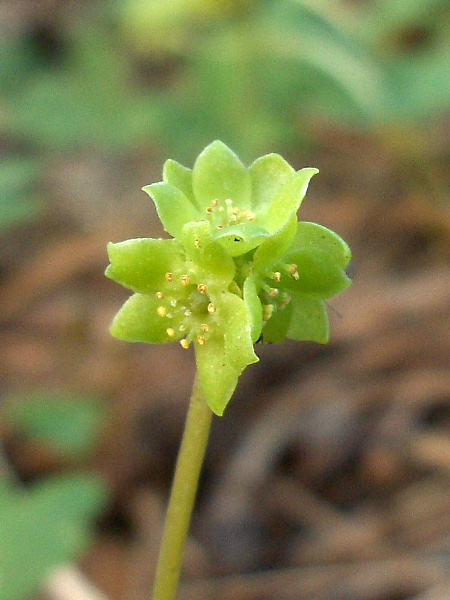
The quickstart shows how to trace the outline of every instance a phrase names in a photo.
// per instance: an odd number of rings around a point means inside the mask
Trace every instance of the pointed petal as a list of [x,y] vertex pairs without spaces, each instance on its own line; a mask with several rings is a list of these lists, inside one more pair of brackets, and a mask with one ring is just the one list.
[[193,193],[192,184],[192,170],[171,159],[170,159],[165,162],[163,169],[163,181],[181,190],[188,199],[196,206]]
[[250,318],[251,330],[251,335],[253,343],[254,343],[260,338],[263,321],[262,305],[258,295],[256,283],[254,277],[248,277],[245,281],[243,287],[243,299]]
[[251,186],[250,175],[240,160],[226,145],[219,141],[215,141],[211,144],[200,154],[195,163],[192,175],[194,195],[197,203],[201,210],[206,210],[213,200],[224,201],[231,198],[235,207],[245,209],[250,207],[251,195]]
[[351,282],[345,271],[351,258],[351,253],[347,245],[337,234],[322,226],[313,223],[299,222],[295,242],[283,259],[287,263],[296,264],[298,271],[298,280],[293,279],[287,275],[282,276],[280,287],[297,294],[303,293],[321,299],[326,299],[338,294],[350,286]]
[[262,242],[255,252],[253,260],[254,269],[263,275],[269,270],[273,270],[272,267],[289,249],[296,236],[298,223],[296,214],[293,214],[288,220],[283,227],[274,234]]
[[203,270],[209,282],[211,281],[221,288],[227,288],[233,279],[235,272],[235,265],[233,260],[223,247],[217,242],[213,242],[211,238],[210,225],[209,221],[190,222],[184,226],[181,238],[184,244],[187,254],[191,260]]
[[219,298],[211,297],[212,301],[217,307],[218,324],[220,319],[224,333],[225,343],[225,350],[228,362],[241,373],[247,365],[258,362],[258,357],[254,352],[252,334],[251,319],[244,301],[235,294],[228,292],[223,292]]
[[[158,344],[165,343],[181,339],[184,335],[179,332],[179,327],[182,321],[181,317],[174,316],[170,318],[166,316],[161,316],[158,312],[158,308],[163,306],[170,315],[170,305],[168,301],[160,300],[148,295],[134,294],[124,304],[115,317],[109,330],[113,336],[119,339],[130,342],[142,342],[154,344]],[[172,329],[175,335],[169,336],[167,329]]]
[[146,293],[160,291],[166,284],[165,273],[182,270],[184,262],[184,254],[179,240],[158,240],[150,238],[141,238],[128,240],[120,243],[109,243],[107,247],[109,257],[111,264],[107,267],[105,275],[125,287],[140,293]]
[[219,230],[213,235],[213,239],[219,242],[228,252],[232,256],[239,256],[246,253],[260,245],[263,241],[269,237],[269,234],[264,230],[248,223],[244,223],[239,225],[235,225]]
[[263,327],[262,332],[264,341],[268,343],[282,343],[286,338],[292,317],[293,309],[291,302],[285,308],[274,313]]
[[226,407],[230,400],[237,384],[240,372],[228,363],[225,350],[225,344],[222,336],[217,336],[209,339],[206,345],[195,344],[196,359],[198,374],[206,400],[212,411],[218,416],[222,416]]
[[184,224],[191,221],[198,221],[200,218],[199,212],[193,204],[180,189],[165,182],[159,182],[142,188],[154,201],[158,214],[165,230],[173,237],[178,237],[181,233]]
[[271,233],[273,233],[279,229],[285,224],[292,214],[297,212],[306,193],[310,181],[313,176],[318,173],[318,169],[312,168],[305,168],[295,173],[279,190],[271,203],[265,206],[258,214],[258,221],[261,226]]
[[291,301],[292,309],[292,316],[287,334],[288,338],[298,341],[312,341],[323,344],[327,343],[329,339],[329,321],[325,302],[301,296],[294,296]]
[[251,208],[255,212],[266,210],[273,201],[278,191],[295,175],[295,171],[279,154],[269,154],[259,158],[250,165],[249,169],[252,185],[252,201]]

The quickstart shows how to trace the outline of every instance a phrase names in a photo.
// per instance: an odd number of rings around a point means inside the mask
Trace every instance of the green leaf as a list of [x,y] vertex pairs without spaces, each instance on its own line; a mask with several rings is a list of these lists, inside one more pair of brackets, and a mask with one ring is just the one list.
[[74,475],[66,477],[60,477],[49,479],[25,491],[11,488],[2,490],[2,508],[0,512],[0,599],[5,600],[21,600],[35,595],[48,574],[58,566],[78,559],[91,537],[90,529],[93,519],[103,507],[106,499],[106,491],[104,485],[96,477],[88,475]]
[[[181,339],[184,335],[178,330],[184,319],[181,314],[174,312],[170,304],[170,297],[161,300],[149,295],[134,294],[125,303],[116,315],[110,328],[110,332],[115,338],[130,342],[144,342],[154,344],[166,343]],[[160,306],[167,312],[165,316],[158,313]],[[174,335],[170,336],[166,330],[173,329]]]
[[170,272],[183,270],[184,262],[184,253],[179,240],[158,240],[150,238],[137,238],[118,243],[109,243],[107,247],[109,257],[111,264],[107,267],[105,275],[125,287],[139,293],[153,293],[162,289],[167,285],[166,274]]
[[293,296],[290,305],[292,305],[292,316],[287,333],[288,338],[298,341],[311,341],[323,344],[327,343],[329,339],[329,321],[325,302],[301,296]]
[[283,259],[288,263],[296,264],[298,271],[298,280],[294,279],[288,275],[283,275],[281,281],[281,288],[297,294],[302,293],[322,299],[326,299],[336,295],[350,286],[351,282],[345,271],[351,258],[351,253],[347,245],[337,234],[322,226],[313,223],[301,222],[298,226],[295,242]]
[[69,458],[82,458],[92,451],[98,439],[98,433],[103,421],[104,412],[99,402],[91,399],[49,394],[45,396],[36,396],[14,397],[7,401],[2,411],[2,417],[11,423],[25,435],[50,444],[61,454]]
[[171,159],[170,159],[165,162],[163,169],[163,181],[181,190],[186,197],[196,206],[192,185],[192,170]]
[[266,210],[270,206],[279,190],[295,175],[295,171],[279,154],[269,154],[259,158],[252,163],[249,168],[249,172],[251,177],[252,193],[252,199],[251,208],[256,213],[262,210]]
[[283,226],[293,214],[297,212],[306,193],[310,181],[313,176],[319,172],[316,168],[305,168],[299,171],[282,186],[276,194],[272,202],[264,207],[259,214],[259,223],[271,233],[275,232]]
[[262,332],[264,341],[268,343],[281,343],[286,339],[291,320],[292,319],[293,307],[290,302],[283,310],[279,310],[274,313],[263,327]]
[[219,141],[215,141],[204,149],[197,159],[193,169],[192,176],[194,195],[199,207],[203,210],[210,206],[214,199],[223,202],[228,199],[232,200],[235,207],[243,209],[249,209],[251,200],[251,185],[250,176],[247,170],[239,159],[226,145]]
[[165,230],[175,238],[180,236],[185,223],[200,220],[200,215],[197,209],[181,190],[165,182],[153,183],[142,188],[154,201],[158,214]]

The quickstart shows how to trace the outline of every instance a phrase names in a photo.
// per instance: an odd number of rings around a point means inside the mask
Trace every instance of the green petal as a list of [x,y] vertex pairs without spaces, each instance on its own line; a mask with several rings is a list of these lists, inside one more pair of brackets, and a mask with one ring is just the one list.
[[288,220],[282,228],[278,230],[275,234],[264,240],[256,250],[253,259],[253,267],[258,273],[265,274],[271,268],[288,250],[291,246],[296,236],[298,223],[296,214],[293,214]]
[[227,362],[233,366],[237,371],[242,372],[247,365],[258,362],[258,357],[254,352],[252,336],[252,324],[250,315],[245,302],[236,295],[230,292],[223,292],[219,298],[211,297],[212,302],[217,306],[217,314],[218,324],[224,332],[225,348]]
[[278,154],[269,154],[259,158],[250,165],[249,169],[252,185],[252,210],[257,213],[262,210],[267,210],[268,206],[272,203],[277,193],[295,174],[295,170]]
[[297,212],[306,193],[310,181],[313,176],[318,173],[318,169],[312,168],[306,168],[297,172],[279,189],[272,202],[264,207],[258,214],[258,218],[259,224],[272,234],[279,229],[285,224],[292,214]]
[[286,339],[292,317],[293,309],[292,302],[285,307],[285,308],[274,313],[263,327],[262,332],[264,341],[268,343],[281,343]]
[[263,241],[269,237],[269,234],[264,230],[248,223],[235,225],[219,230],[213,235],[213,239],[218,241],[228,252],[232,256],[239,256],[246,253],[260,245]]
[[170,159],[165,162],[163,169],[163,181],[181,190],[188,199],[195,205],[195,203],[192,185],[192,170],[171,159]]
[[250,208],[251,192],[251,186],[250,175],[240,160],[226,145],[219,141],[215,141],[204,149],[196,160],[193,170],[192,176],[194,195],[198,206],[204,211],[214,200],[224,201],[230,198],[236,208],[246,209]]
[[[165,316],[160,316],[157,311],[160,306],[164,307],[169,315],[171,307],[168,299],[164,300],[160,300],[148,295],[134,294],[124,304],[115,317],[110,328],[110,333],[115,337],[122,340],[130,342],[142,342],[154,344],[159,344],[179,340],[186,335],[179,332],[179,327],[182,321],[182,317],[175,315],[171,317]],[[170,337],[167,332],[167,328],[172,328],[176,333],[175,337]]]
[[150,238],[143,238],[129,240],[118,243],[109,243],[107,247],[109,257],[111,264],[107,267],[105,275],[125,287],[140,293],[146,293],[160,291],[167,283],[165,276],[166,272],[181,271],[184,264],[184,255],[181,244],[176,240],[158,240]]
[[329,341],[329,321],[325,302],[301,296],[294,296],[291,301],[292,309],[292,316],[287,334],[288,338],[298,341],[312,341],[325,344]]
[[209,282],[211,281],[221,288],[227,288],[233,279],[235,272],[235,265],[233,260],[223,247],[217,242],[213,242],[211,238],[210,225],[209,221],[190,222],[184,226],[181,238],[184,244],[187,254],[191,260],[203,270]]
[[283,258],[288,263],[297,265],[299,278],[295,280],[287,275],[283,275],[279,287],[297,294],[303,293],[321,299],[326,299],[338,294],[350,286],[351,281],[346,274],[345,270],[351,258],[351,253],[347,245],[337,234],[322,226],[312,223],[300,222],[298,226],[296,238],[291,248]]
[[159,182],[142,188],[154,201],[160,219],[166,231],[174,237],[178,237],[181,233],[184,224],[191,221],[196,221],[200,219],[199,212],[193,204],[180,189],[165,182]]
[[244,281],[243,290],[243,299],[250,319],[251,329],[251,335],[253,343],[257,341],[261,334],[263,320],[262,305],[258,295],[256,283],[254,277],[249,277]]
[[195,343],[196,362],[199,377],[207,403],[213,412],[218,416],[222,416],[226,407],[230,400],[236,387],[241,372],[236,369],[228,362],[225,350],[225,344],[222,336],[215,336],[208,339],[207,343],[203,346]]

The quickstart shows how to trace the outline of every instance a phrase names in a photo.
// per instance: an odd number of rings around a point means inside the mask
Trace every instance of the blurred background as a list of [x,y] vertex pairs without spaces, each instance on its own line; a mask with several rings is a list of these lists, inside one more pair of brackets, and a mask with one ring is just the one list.
[[450,3],[442,0],[0,0],[0,331],[0,600],[143,600],[149,596],[166,502],[194,372],[193,355],[178,348],[125,344],[109,337],[108,325],[128,293],[104,277],[107,242],[162,234],[154,209],[141,186],[160,180],[163,161],[171,157],[190,167],[201,149],[215,139],[222,139],[248,164],[263,153],[278,152],[296,167],[319,167],[301,210],[301,220],[314,220],[338,232],[353,249],[352,288],[330,302],[331,342],[327,346],[292,343],[258,348],[261,363],[248,369],[224,418],[215,420],[186,557],[180,600],[445,600],[450,594]]

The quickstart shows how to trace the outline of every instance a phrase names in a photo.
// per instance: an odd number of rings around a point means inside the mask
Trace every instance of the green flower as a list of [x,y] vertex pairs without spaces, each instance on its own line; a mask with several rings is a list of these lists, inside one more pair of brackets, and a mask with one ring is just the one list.
[[194,345],[199,378],[209,405],[216,414],[222,415],[245,367],[258,361],[253,345],[260,338],[269,342],[280,342],[286,338],[326,343],[328,339],[328,319],[325,301],[345,289],[350,283],[345,271],[351,256],[348,246],[336,234],[314,223],[297,222],[296,214],[315,169],[305,169],[295,172],[282,157],[272,154],[259,158],[247,169],[228,147],[216,140],[199,155],[192,171],[172,160],[165,162],[163,181],[143,188],[153,199],[164,227],[173,239],[136,239],[108,245],[110,264],[105,275],[135,292],[116,315],[111,328],[111,334],[126,341],[158,344],[177,341],[185,348]]

